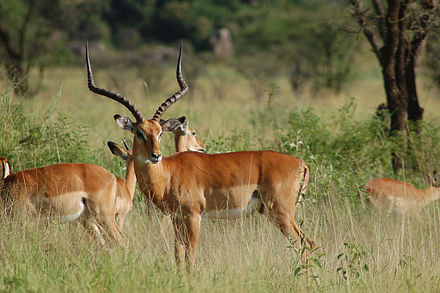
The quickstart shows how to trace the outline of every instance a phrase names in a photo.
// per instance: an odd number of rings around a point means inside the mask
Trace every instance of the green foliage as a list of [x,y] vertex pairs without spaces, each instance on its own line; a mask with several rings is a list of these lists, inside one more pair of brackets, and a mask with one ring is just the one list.
[[6,89],[1,93],[0,100],[0,113],[3,120],[9,123],[3,123],[0,129],[0,154],[8,158],[12,163],[14,170],[18,170],[49,165],[52,164],[68,162],[90,162],[95,156],[88,146],[87,138],[88,134],[86,128],[75,124],[71,121],[62,113],[54,114],[53,107],[58,100],[61,94],[61,88],[52,106],[47,109],[44,119],[38,122],[33,115],[26,114],[22,103],[15,104],[11,97],[11,89]]
[[309,158],[337,171],[350,173],[354,172],[360,175],[370,171],[386,169],[389,164],[390,142],[384,139],[380,134],[380,131],[383,126],[375,117],[365,121],[357,121],[353,116],[356,105],[352,100],[338,111],[338,115],[334,116],[324,124],[318,116],[309,109],[299,109],[290,113],[286,127],[287,132],[280,132],[279,137],[281,150],[294,154],[307,160]]
[[[343,2],[334,1],[330,3],[324,3],[316,0],[314,4],[293,4],[287,1],[282,1],[265,5],[261,5],[247,9],[248,13],[238,14],[237,18],[243,17],[245,21],[234,31],[238,35],[237,46],[242,53],[249,53],[249,47],[254,51],[264,49],[265,53],[269,52],[278,59],[275,63],[271,60],[267,60],[280,71],[280,68],[290,73],[294,89],[298,91],[305,87],[305,82],[311,82],[313,90],[317,91],[323,88],[328,88],[338,93],[352,75],[352,63],[359,48],[359,42],[353,37],[342,30],[349,20],[345,16],[347,4]],[[254,74],[261,73],[261,70],[253,70],[247,66]],[[258,58],[258,62],[265,64],[265,58]]]
[[[213,221],[203,218],[196,260],[196,270],[192,274],[178,273],[173,258],[173,236],[159,227],[162,215],[155,210],[147,211],[138,191],[133,210],[128,217],[124,233],[130,241],[130,250],[115,248],[107,250],[92,239],[88,239],[80,225],[56,225],[54,220],[37,219],[18,223],[0,216],[0,270],[0,291],[13,292],[57,292],[61,291],[126,292],[182,292],[231,291],[248,292],[369,291],[392,292],[404,289],[420,292],[437,290],[439,272],[437,258],[439,252],[438,205],[433,204],[425,209],[419,219],[384,215],[360,204],[356,197],[359,186],[372,177],[393,176],[390,164],[390,153],[395,145],[387,136],[387,123],[378,117],[355,119],[356,103],[352,98],[332,116],[328,118],[310,108],[280,108],[280,87],[272,82],[265,90],[267,99],[255,106],[251,116],[245,116],[242,108],[235,111],[243,116],[236,119],[251,124],[251,129],[236,128],[232,131],[225,130],[218,138],[201,136],[210,153],[255,149],[275,149],[304,159],[310,168],[311,180],[305,198],[296,209],[296,219],[305,233],[319,246],[312,251],[306,246],[296,249],[266,217],[258,215],[232,221]],[[54,107],[61,94],[61,89],[42,119],[36,117],[24,102],[12,99],[10,87],[2,92],[0,102],[0,114],[4,122],[0,127],[0,154],[10,158],[14,170],[63,162],[92,162],[122,173],[122,160],[105,158],[101,148],[93,149],[87,143],[89,129],[74,124],[61,113],[54,113]],[[405,161],[414,160],[421,170],[438,170],[439,147],[438,122],[428,119],[422,123],[423,132],[418,138],[411,136],[408,144],[415,151]],[[407,170],[408,179],[421,185],[419,172]],[[216,127],[212,121],[205,121],[206,127]]]
[[350,282],[351,281],[359,280],[363,272],[369,272],[369,267],[365,260],[367,253],[365,249],[361,246],[356,244],[348,243],[344,243],[344,252],[340,253],[336,258],[341,262],[339,267],[336,270],[339,277],[344,281]]

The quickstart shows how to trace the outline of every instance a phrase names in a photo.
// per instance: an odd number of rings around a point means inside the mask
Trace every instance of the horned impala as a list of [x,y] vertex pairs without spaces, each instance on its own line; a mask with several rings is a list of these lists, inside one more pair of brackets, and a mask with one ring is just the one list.
[[0,179],[2,179],[6,177],[10,174],[10,165],[7,159],[3,157],[0,157],[0,172],[1,176]]
[[[310,247],[314,247],[313,241],[304,234],[295,222],[294,215],[299,196],[307,189],[309,178],[308,169],[304,161],[285,154],[269,151],[247,151],[218,154],[206,154],[194,152],[184,152],[171,155],[163,158],[160,149],[160,141],[163,130],[159,122],[162,115],[175,102],[188,93],[189,89],[181,74],[181,64],[182,44],[180,45],[176,74],[180,90],[161,104],[151,119],[145,119],[138,109],[126,98],[119,94],[95,86],[90,63],[88,48],[86,47],[88,86],[91,91],[117,101],[126,107],[137,120],[133,122],[127,117],[118,115],[114,117],[120,127],[134,134],[133,149],[135,171],[139,186],[144,195],[149,199],[163,212],[171,215],[175,234],[175,252],[177,265],[183,264],[184,258],[193,269],[195,252],[199,237],[201,218],[203,213],[218,217],[235,217],[250,213],[263,205],[265,214],[275,223],[286,237],[296,239],[296,246],[304,238]],[[262,203],[257,205],[251,198]]]
[[[136,179],[132,152],[124,141],[124,143],[126,150],[124,150],[116,143],[109,141],[107,144],[113,154],[122,158],[126,163],[126,175],[125,180],[117,177],[118,190],[115,207],[115,213],[116,221],[121,231],[122,231],[126,215],[132,209],[133,203],[133,198],[136,185]],[[162,129],[165,131],[173,132],[177,152],[190,151],[196,151],[203,152],[205,149],[205,145],[198,137],[195,130],[189,126],[187,118],[183,116],[179,118],[173,118],[166,121],[162,120],[161,123]],[[162,225],[167,225],[167,219],[165,216],[162,221]]]
[[415,216],[418,216],[422,208],[434,201],[440,198],[440,188],[434,186],[438,185],[438,180],[434,179],[430,176],[430,182],[432,186],[424,189],[419,189],[409,183],[387,178],[377,178],[367,181],[364,186],[368,193],[370,193],[368,199],[374,206],[381,207],[388,209],[390,211],[395,210],[401,213],[408,213]]

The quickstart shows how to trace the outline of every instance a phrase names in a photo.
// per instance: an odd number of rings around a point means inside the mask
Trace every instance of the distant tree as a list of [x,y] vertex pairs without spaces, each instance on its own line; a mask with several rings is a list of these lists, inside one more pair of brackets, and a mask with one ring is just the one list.
[[278,57],[279,64],[273,64],[279,69],[287,70],[290,75],[290,79],[293,90],[297,93],[301,93],[306,83],[311,84],[314,90],[329,89],[338,93],[343,87],[344,83],[350,78],[353,70],[353,60],[359,44],[354,37],[348,35],[341,29],[349,18],[340,18],[349,5],[344,1],[332,1],[310,0],[296,3],[289,1],[266,2],[262,1],[246,8],[236,15],[236,21],[238,25],[234,32],[238,35],[237,51],[243,53],[252,50],[260,50]]
[[150,40],[153,34],[153,16],[156,9],[156,4],[157,0],[109,0],[110,4],[110,8],[104,14],[104,18],[111,30],[112,42],[116,47],[124,49],[132,49],[139,45],[143,41]]
[[63,16],[63,11],[57,1],[43,0],[5,0],[0,2],[0,61],[5,67],[8,78],[16,83],[15,90],[17,94],[31,96],[28,77],[31,69],[35,65],[40,67],[40,73],[44,72],[42,63],[37,64],[37,61],[42,55],[53,54],[54,48],[54,43],[62,37],[61,33],[57,28]]
[[386,6],[379,0],[372,0],[372,9],[361,7],[361,0],[351,0],[353,9],[352,14],[359,24],[362,31],[369,42],[381,66],[387,102],[387,107],[391,115],[390,134],[400,139],[402,144],[402,153],[396,152],[392,154],[393,169],[395,173],[403,167],[402,155],[405,150],[407,131],[407,120],[413,121],[416,133],[420,132],[419,121],[423,120],[423,109],[419,104],[416,86],[416,68],[427,39],[428,34],[436,18],[437,4],[435,0],[416,1],[406,0],[388,0]]

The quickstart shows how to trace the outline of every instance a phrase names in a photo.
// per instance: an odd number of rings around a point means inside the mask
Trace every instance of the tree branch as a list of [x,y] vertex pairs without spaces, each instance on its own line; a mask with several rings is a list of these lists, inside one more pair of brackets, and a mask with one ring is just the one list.
[[[386,20],[387,36],[385,41],[384,52],[386,54],[385,58],[391,62],[395,62],[395,58],[399,42],[399,18],[400,4],[400,0],[388,0],[388,12],[386,16]],[[393,66],[394,68],[394,64],[389,64]]]
[[369,42],[381,65],[383,65],[383,57],[376,36],[369,26],[369,23],[367,19],[366,12],[367,11],[360,9],[360,4],[358,0],[351,0],[352,5],[354,9],[352,12],[353,17],[355,17],[359,24],[366,37]]
[[386,31],[384,19],[384,11],[381,3],[380,0],[372,0],[374,9],[375,9],[377,20],[377,28],[382,40],[385,40],[386,38]]
[[410,47],[410,58],[417,59],[424,44],[426,40],[428,34],[432,26],[432,22],[434,17],[434,11],[437,6],[437,2],[428,0],[421,6],[423,11],[420,15],[418,22],[420,25],[420,29],[416,30],[413,36]]

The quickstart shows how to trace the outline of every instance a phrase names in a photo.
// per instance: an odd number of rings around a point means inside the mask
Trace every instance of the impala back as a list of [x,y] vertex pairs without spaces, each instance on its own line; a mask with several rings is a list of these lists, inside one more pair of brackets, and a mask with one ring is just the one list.
[[[13,173],[3,180],[2,192],[1,196],[4,202],[8,204],[6,209],[15,210],[19,210],[25,214],[34,215],[41,213],[47,215],[60,214],[64,220],[70,221],[74,220],[80,216],[84,209],[84,205],[83,200],[89,198],[91,194],[99,194],[104,188],[110,188],[99,183],[104,180],[110,184],[114,184],[115,180],[114,176],[103,168],[95,165],[87,164],[59,164],[45,167],[25,170]],[[82,168],[89,165],[94,167],[92,169]]]

